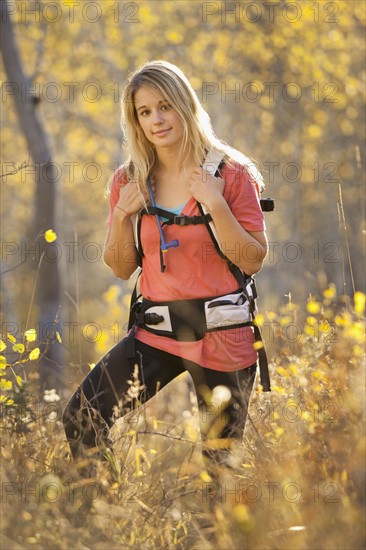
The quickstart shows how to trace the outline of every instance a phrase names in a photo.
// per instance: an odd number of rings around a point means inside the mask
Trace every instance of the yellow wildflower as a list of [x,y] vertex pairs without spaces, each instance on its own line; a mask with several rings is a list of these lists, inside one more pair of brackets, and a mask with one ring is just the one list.
[[324,298],[329,299],[335,298],[336,294],[336,287],[332,282],[327,289],[323,291],[323,294]]
[[45,240],[49,243],[50,243],[54,242],[57,238],[57,236],[55,232],[51,229],[50,229],[46,231],[44,237],[45,235]]
[[271,321],[275,320],[277,318],[277,314],[274,312],[271,311],[267,312],[267,318]]
[[356,291],[354,295],[354,302],[355,306],[354,309],[356,313],[361,315],[364,312],[365,308],[365,304],[366,298],[365,294],[359,291]]
[[281,387],[276,385],[277,386],[273,386],[272,389],[275,393],[276,392],[280,394],[284,394],[285,393],[285,389]]
[[316,314],[320,312],[321,308],[321,304],[317,302],[314,299],[310,299],[307,304],[307,308],[308,312],[312,314]]
[[263,327],[264,321],[264,316],[260,313],[256,315],[255,322],[256,325],[261,327],[262,325]]
[[36,340],[37,338],[37,333],[35,329],[28,329],[24,334],[25,337],[28,342],[32,342]]
[[25,349],[23,344],[19,343],[18,344],[14,344],[13,347],[13,351],[17,352],[17,353],[21,354],[23,353]]
[[29,356],[29,359],[32,360],[37,360],[39,357],[40,353],[40,349],[38,348],[34,348],[31,352]]
[[0,381],[0,390],[8,390],[12,389],[12,382],[9,380],[7,380],[3,378]]
[[258,350],[264,347],[264,346],[263,342],[259,340],[259,341],[254,342],[253,344],[253,348],[256,350]]

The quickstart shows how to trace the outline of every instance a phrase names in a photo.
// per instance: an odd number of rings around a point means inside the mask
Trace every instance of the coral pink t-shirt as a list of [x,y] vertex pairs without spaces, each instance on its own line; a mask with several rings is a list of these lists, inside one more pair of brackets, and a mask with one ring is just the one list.
[[[179,246],[168,250],[164,255],[166,268],[163,274],[160,268],[160,240],[155,216],[143,215],[141,225],[141,240],[144,254],[140,282],[140,290],[144,298],[154,301],[168,301],[210,297],[229,293],[238,289],[238,283],[229,270],[226,262],[218,255],[205,225],[195,225],[179,226],[174,224],[169,226],[163,225],[165,240],[179,239]],[[136,331],[136,338],[141,341],[156,348],[192,361],[210,369],[229,372],[245,368],[257,361],[257,352],[253,347],[254,337],[252,327],[243,327],[206,333],[202,340],[194,342],[180,342],[164,336],[158,336],[138,327]],[[265,230],[264,219],[259,200],[259,186],[249,178],[245,169],[237,163],[232,167],[225,165],[220,174],[225,182],[223,195],[235,217],[245,230],[252,232]],[[112,214],[119,197],[120,187],[127,183],[125,171],[121,168],[116,171],[112,182],[108,223],[112,224]],[[189,216],[200,215],[196,200],[191,196],[181,213]],[[237,243],[235,250],[235,258],[244,252]],[[222,247],[225,254],[225,242]]]

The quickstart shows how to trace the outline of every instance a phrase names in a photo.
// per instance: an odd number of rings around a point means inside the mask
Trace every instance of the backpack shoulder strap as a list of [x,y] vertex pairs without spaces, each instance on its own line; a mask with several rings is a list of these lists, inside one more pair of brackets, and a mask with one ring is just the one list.
[[[258,355],[261,383],[265,392],[271,391],[268,361],[260,330],[259,326],[255,324],[256,307],[255,302],[257,295],[254,278],[245,274],[238,266],[232,263],[222,251],[219,242],[215,226],[213,220],[205,224],[215,247],[220,256],[225,259],[231,272],[236,279],[239,285],[245,292],[249,301],[254,325],[254,337],[256,342],[260,342],[261,346],[258,350]],[[224,155],[218,151],[211,150],[207,155],[202,168],[212,175],[216,177],[219,168],[224,159]],[[198,208],[202,214],[207,215],[207,209],[197,201]],[[273,207],[267,209],[273,211]],[[266,200],[271,201],[271,199]]]
[[[216,176],[220,165],[223,161],[225,157],[224,153],[211,149],[207,154],[204,162],[202,168],[208,172],[211,176]],[[212,240],[221,257],[226,258],[222,252],[219,244],[218,237],[214,223],[211,221],[207,226]],[[197,201],[198,206],[202,214],[207,215],[208,213],[206,207]]]

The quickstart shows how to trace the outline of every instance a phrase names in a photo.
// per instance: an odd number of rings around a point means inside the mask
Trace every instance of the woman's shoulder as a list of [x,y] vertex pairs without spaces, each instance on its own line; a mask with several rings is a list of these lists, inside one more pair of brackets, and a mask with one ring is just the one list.
[[244,158],[239,160],[228,156],[221,171],[221,175],[225,181],[230,187],[240,185],[246,187],[253,185],[259,189],[264,188],[263,178],[258,168],[254,162],[249,159]]

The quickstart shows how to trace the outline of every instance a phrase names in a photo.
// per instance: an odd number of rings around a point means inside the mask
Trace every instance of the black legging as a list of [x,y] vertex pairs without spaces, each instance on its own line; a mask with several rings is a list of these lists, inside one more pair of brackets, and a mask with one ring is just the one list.
[[[154,348],[130,337],[126,337],[109,351],[85,378],[68,402],[62,416],[66,434],[74,458],[82,456],[85,449],[100,448],[102,443],[108,442],[109,427],[114,423],[113,414],[117,405],[120,417],[131,409],[131,401],[126,399],[135,365],[137,364],[139,381],[145,386],[137,397],[140,402],[145,402],[176,377],[187,370],[191,376],[195,387],[201,415],[201,431],[204,438],[210,423],[221,413],[226,421],[217,437],[242,439],[250,395],[255,377],[256,365],[233,372],[223,372],[204,368],[193,362]],[[203,396],[207,387],[211,390],[219,385],[227,386],[231,393],[231,399],[219,412],[214,403],[207,404]]]

